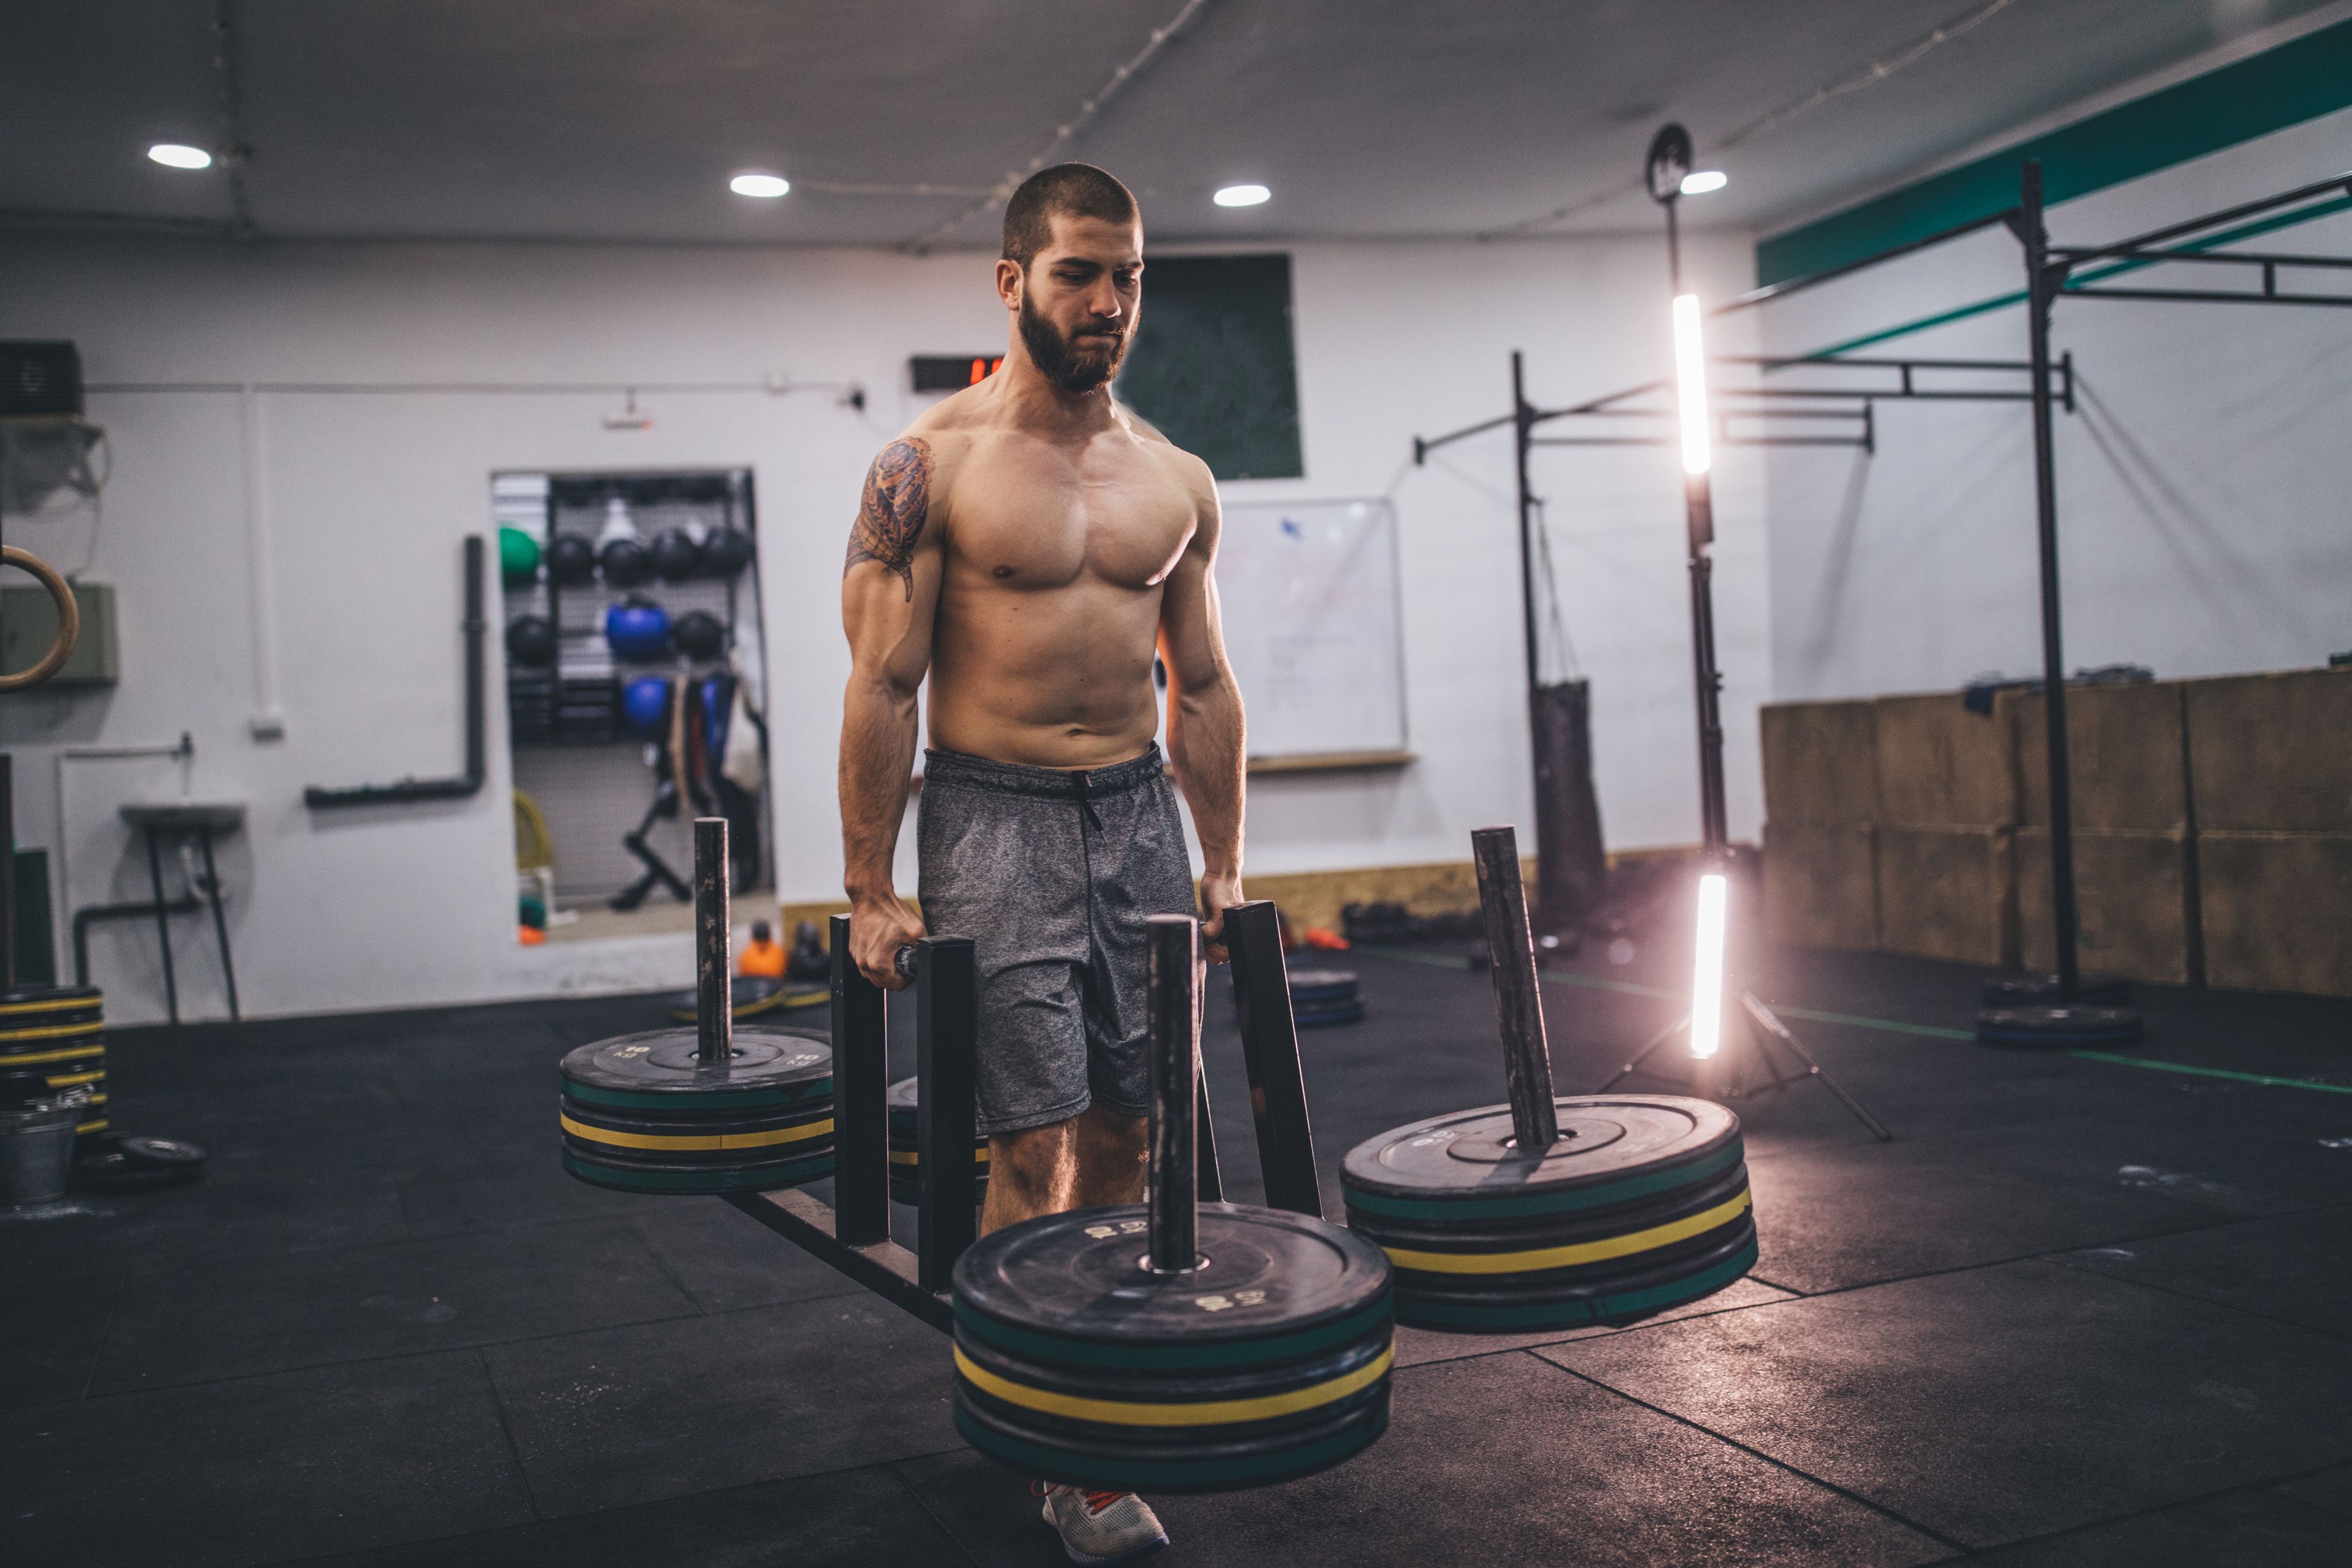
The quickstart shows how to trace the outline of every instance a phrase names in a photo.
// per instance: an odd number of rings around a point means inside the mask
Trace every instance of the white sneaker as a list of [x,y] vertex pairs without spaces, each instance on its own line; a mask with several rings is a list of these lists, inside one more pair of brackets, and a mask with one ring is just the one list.
[[1043,1519],[1059,1532],[1066,1555],[1075,1563],[1092,1568],[1120,1562],[1168,1545],[1167,1534],[1151,1509],[1134,1494],[1087,1490],[1064,1484],[1033,1484],[1033,1495],[1043,1497]]

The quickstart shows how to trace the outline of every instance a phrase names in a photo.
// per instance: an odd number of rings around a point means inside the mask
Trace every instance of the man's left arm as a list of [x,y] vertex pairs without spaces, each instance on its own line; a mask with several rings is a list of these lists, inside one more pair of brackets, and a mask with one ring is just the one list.
[[1223,911],[1244,899],[1241,879],[1244,793],[1244,721],[1243,703],[1224,651],[1213,569],[1222,523],[1213,482],[1202,469],[1199,483],[1199,515],[1193,537],[1164,585],[1160,642],[1171,685],[1167,725],[1171,761],[1204,854],[1201,897],[1205,921],[1203,935],[1212,963],[1223,961]]

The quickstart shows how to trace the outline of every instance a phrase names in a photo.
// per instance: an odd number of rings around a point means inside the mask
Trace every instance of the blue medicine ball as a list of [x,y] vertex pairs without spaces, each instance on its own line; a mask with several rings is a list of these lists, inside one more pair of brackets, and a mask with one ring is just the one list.
[[607,641],[615,658],[635,661],[654,661],[667,656],[670,626],[667,613],[658,605],[633,595],[630,599],[610,605],[605,613],[604,629]]
[[623,707],[625,720],[633,730],[649,738],[657,738],[666,731],[670,684],[665,678],[648,676],[631,680],[624,689]]

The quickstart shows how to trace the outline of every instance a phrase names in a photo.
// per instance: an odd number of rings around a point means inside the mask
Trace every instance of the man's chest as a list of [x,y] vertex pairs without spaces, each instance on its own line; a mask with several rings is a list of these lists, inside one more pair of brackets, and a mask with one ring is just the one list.
[[1165,466],[1132,450],[1107,455],[1070,456],[1049,448],[991,447],[973,451],[957,467],[949,497],[947,542],[952,566],[1008,587],[1042,588],[1065,585],[1087,574],[1120,586],[1142,589],[1163,580],[1185,547],[1195,523],[1192,498]]

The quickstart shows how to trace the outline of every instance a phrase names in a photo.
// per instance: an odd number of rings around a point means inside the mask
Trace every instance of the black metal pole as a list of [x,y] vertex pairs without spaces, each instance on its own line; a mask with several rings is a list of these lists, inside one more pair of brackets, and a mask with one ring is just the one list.
[[1677,296],[1682,292],[1680,275],[1677,206],[1676,200],[1670,196],[1662,203],[1665,215],[1670,278],[1670,294]]
[[11,755],[0,752],[0,857],[6,864],[0,867],[0,991],[13,991],[16,985],[15,885],[16,855],[13,814],[13,763]]
[[1225,933],[1234,980],[1241,1036],[1266,1205],[1322,1218],[1319,1186],[1286,964],[1281,949],[1278,910],[1272,901],[1258,899],[1225,910]]
[[[1211,1104],[1205,1079],[1205,1065],[1203,1061],[1196,1076],[1195,1117],[1196,1139],[1196,1197],[1201,1203],[1220,1203],[1224,1201],[1221,1169],[1216,1148]],[[1196,1006],[1200,991],[1204,988],[1196,986]]]
[[160,851],[155,829],[151,826],[143,830],[151,879],[167,1001],[167,1012],[170,1023],[176,1027],[180,1022],[176,1000],[176,985],[160,865]]
[[1148,1268],[1160,1274],[1186,1273],[1198,1266],[1195,1156],[1196,1151],[1199,1016],[1196,1003],[1199,949],[1197,922],[1188,915],[1157,915],[1149,918],[1150,1164],[1147,1192]]
[[232,955],[210,827],[200,827],[196,831],[205,868],[205,892],[215,930],[217,944],[222,960],[226,997],[232,1023],[242,1022]]
[[2052,273],[2043,215],[2042,170],[2039,160],[2027,160],[2021,173],[2021,232],[2028,275],[2032,408],[2038,536],[2053,894],[2060,1005],[2072,1005],[2078,996],[2077,910],[2071,836],[2071,804],[2061,611],[2050,342],[2051,314],[2058,277]]
[[1710,546],[1713,537],[1709,476],[1685,475],[1687,547],[1697,725],[1703,844],[1709,856],[1721,854],[1728,845],[1720,698],[1722,677],[1717,660],[1712,605]]
[[[1727,819],[1720,710],[1721,672],[1717,662],[1712,603],[1710,548],[1714,539],[1710,475],[1685,474],[1686,547],[1697,720],[1702,841],[1709,857],[1719,856],[1727,847]],[[1660,201],[1665,216],[1671,299],[1683,293],[1680,270],[1677,199],[1670,195]]]
[[848,1246],[863,1246],[888,1239],[887,993],[866,978],[850,955],[848,915],[834,915],[830,921],[831,1032],[834,1054],[835,1238]]
[[1506,826],[1475,829],[1472,839],[1504,1053],[1507,1090],[1518,1150],[1540,1158],[1559,1138],[1551,1074],[1531,932],[1528,918],[1514,828]]
[[724,817],[698,817],[694,820],[698,1058],[705,1065],[729,1062],[732,1054],[730,900],[728,875],[728,823]]
[[916,943],[919,1216],[919,1280],[925,1290],[948,1290],[955,1261],[976,1237],[977,1167],[975,1163],[977,997],[974,944],[970,938],[929,936]]
[[1534,501],[1529,476],[1529,459],[1536,411],[1524,395],[1523,353],[1514,349],[1511,360],[1519,557],[1522,599],[1524,658],[1530,715],[1539,676],[1537,611],[1534,594],[1532,535]]

